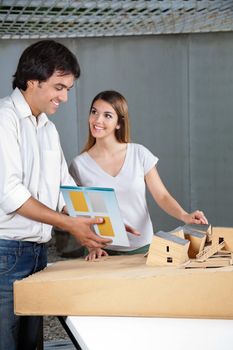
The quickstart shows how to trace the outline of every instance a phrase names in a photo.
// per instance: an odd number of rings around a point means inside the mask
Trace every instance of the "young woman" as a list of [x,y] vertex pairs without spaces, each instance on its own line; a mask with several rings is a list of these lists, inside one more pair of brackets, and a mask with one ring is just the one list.
[[153,229],[146,201],[145,192],[147,187],[158,205],[166,212],[170,215],[186,223],[204,224],[208,223],[203,213],[197,210],[190,214],[185,211],[169,193],[161,180],[156,167],[158,160],[148,149],[141,145],[130,142],[130,137],[128,107],[125,98],[119,93],[115,91],[105,91],[98,94],[92,102],[90,110],[89,121],[89,135],[88,140],[81,154],[74,158],[70,167],[70,172],[77,184],[83,186],[110,187],[115,189],[116,194],[125,224],[126,224],[136,229],[134,234],[129,234],[130,247],[108,246],[106,250],[100,249],[89,249],[89,253],[86,258],[88,260],[93,260],[104,255],[113,254],[129,254],[142,253],[147,251],[153,235]]

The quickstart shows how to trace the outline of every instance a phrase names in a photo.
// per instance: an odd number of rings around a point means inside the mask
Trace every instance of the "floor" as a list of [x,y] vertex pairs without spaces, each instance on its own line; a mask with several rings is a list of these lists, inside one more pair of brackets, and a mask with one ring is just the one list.
[[75,350],[75,348],[71,341],[67,340],[58,340],[54,341],[46,341],[44,344],[44,350]]

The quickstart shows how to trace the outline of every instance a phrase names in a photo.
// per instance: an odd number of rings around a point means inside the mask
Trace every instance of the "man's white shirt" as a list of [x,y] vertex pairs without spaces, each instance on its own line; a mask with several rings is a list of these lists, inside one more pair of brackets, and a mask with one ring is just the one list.
[[43,243],[48,241],[51,237],[51,226],[34,221],[17,214],[15,211],[27,201],[31,196],[44,204],[50,208],[56,210],[61,210],[64,205],[64,201],[59,189],[61,184],[66,185],[73,185],[74,183],[68,172],[67,165],[61,148],[59,136],[55,126],[47,117],[44,113],[40,114],[37,118],[33,116],[29,106],[18,88],[13,91],[12,95],[0,100],[0,198],[0,239],[22,240]]

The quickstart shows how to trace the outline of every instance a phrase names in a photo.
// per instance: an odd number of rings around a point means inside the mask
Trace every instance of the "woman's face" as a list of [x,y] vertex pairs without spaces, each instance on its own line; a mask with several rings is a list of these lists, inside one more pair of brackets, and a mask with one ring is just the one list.
[[108,103],[102,100],[99,100],[95,101],[92,107],[89,117],[89,124],[91,133],[94,138],[105,138],[110,136],[114,136],[115,139],[115,130],[120,128],[119,127],[118,122],[118,117],[116,112],[112,106]]

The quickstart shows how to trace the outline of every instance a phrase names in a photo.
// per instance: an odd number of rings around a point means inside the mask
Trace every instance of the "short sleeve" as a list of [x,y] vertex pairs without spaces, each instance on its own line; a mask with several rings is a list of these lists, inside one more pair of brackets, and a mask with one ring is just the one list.
[[78,157],[74,158],[69,167],[69,170],[70,174],[74,180],[76,184],[76,185],[80,186],[81,185],[81,181],[80,179],[78,167],[77,162],[78,164],[77,158]]
[[149,150],[144,146],[142,145],[137,145],[138,149],[139,156],[144,170],[144,175],[146,175],[151,169],[157,165],[159,159]]

